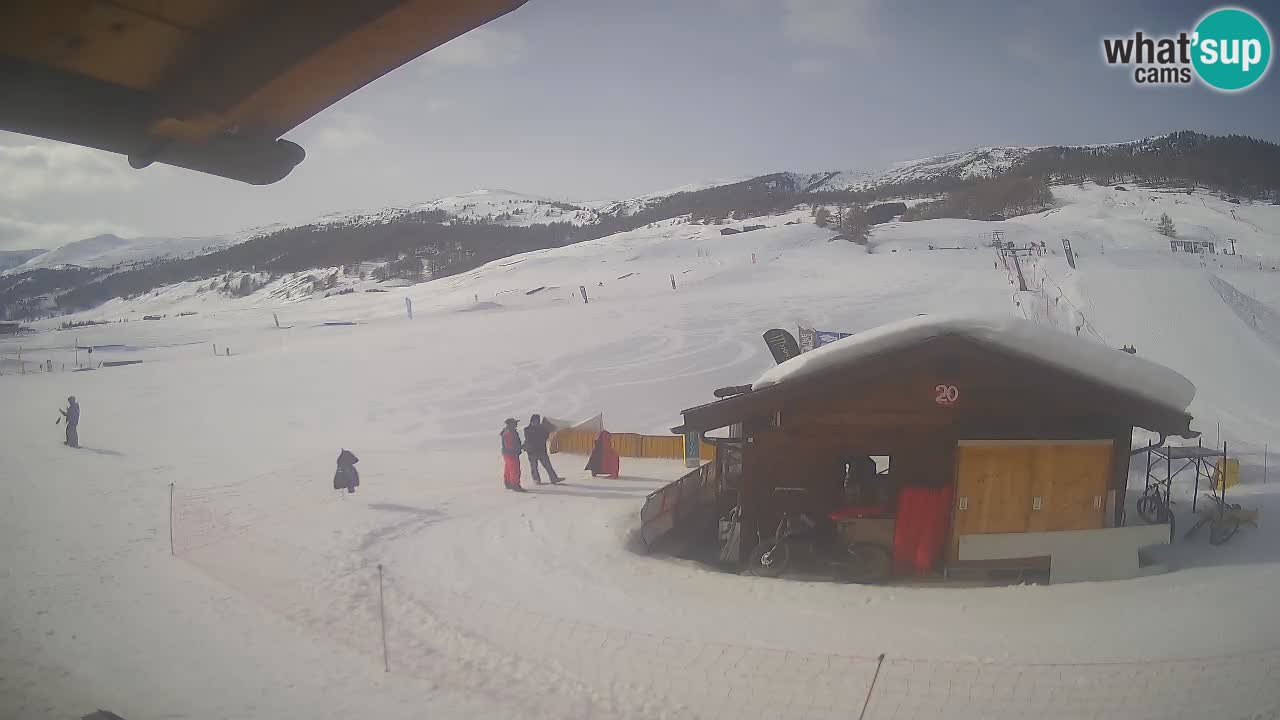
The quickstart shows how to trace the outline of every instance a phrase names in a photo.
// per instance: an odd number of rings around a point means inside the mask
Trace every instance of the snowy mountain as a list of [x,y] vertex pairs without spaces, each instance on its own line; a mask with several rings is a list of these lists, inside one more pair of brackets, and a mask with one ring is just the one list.
[[24,250],[0,251],[0,272],[21,265],[31,259],[49,251],[45,249],[31,249]]
[[592,224],[600,216],[594,209],[548,198],[499,189],[478,189],[467,193],[440,198],[408,206],[396,206],[372,210],[353,211],[329,214],[298,225],[333,226],[337,225],[364,226],[388,223],[422,212],[441,211],[451,218],[513,226],[526,226],[555,223],[565,223],[577,226]]
[[[842,203],[912,202],[946,197],[907,219],[1009,217],[1052,207],[1048,183],[1148,184],[1153,187],[1212,188],[1257,199],[1280,197],[1280,146],[1240,136],[1208,136],[1191,132],[1178,132],[1131,142],[1096,145],[1035,147],[991,146],[898,163],[875,171],[781,172],[745,179],[694,183],[618,201],[568,202],[500,189],[483,189],[409,205],[328,214],[304,223],[270,225],[221,236],[121,238],[107,234],[63,246],[1,273],[10,276],[41,268],[75,267],[112,268],[112,274],[92,273],[42,279],[39,283],[0,288],[2,304],[16,308],[30,297],[62,297],[64,307],[90,307],[111,298],[150,291],[179,280],[203,280],[232,271],[278,273],[404,260],[409,263],[390,270],[412,281],[455,274],[497,258],[592,240],[658,223],[711,223],[783,213],[804,202]],[[138,262],[157,257],[181,261],[161,268],[141,267]],[[855,197],[821,194],[859,192]]]
[[895,163],[886,168],[872,171],[832,171],[816,173],[785,173],[795,181],[798,192],[864,190],[885,185],[891,185],[947,177],[960,179],[992,177],[1008,171],[1038,147],[983,147],[960,152]]
[[654,207],[663,201],[676,195],[691,193],[742,182],[752,179],[749,175],[735,178],[722,179],[691,183],[622,200],[598,201],[579,203],[583,207],[594,209],[602,216],[621,217],[628,217]]
[[579,226],[594,223],[598,218],[598,213],[593,210],[561,201],[499,189],[480,189],[464,194],[442,198],[413,206],[411,210],[443,210],[451,216],[471,220],[479,220],[515,226],[523,226],[561,222]]
[[[739,177],[691,183],[626,199],[573,203],[502,189],[482,189],[410,205],[330,213],[293,226],[278,224],[217,236],[119,238],[114,235],[102,235],[71,243],[21,262],[6,270],[12,273],[64,265],[100,267],[159,258],[175,258],[203,254],[279,230],[302,226],[367,226],[391,223],[421,212],[442,211],[452,218],[520,227],[557,223],[579,226],[593,225],[603,218],[627,218],[654,207],[677,195],[687,195],[757,179]],[[986,147],[946,155],[897,163],[879,171],[788,172],[759,178],[771,178],[770,186],[779,191],[808,192],[860,189],[945,176],[967,177],[989,177],[1006,171],[1034,148]]]
[[56,268],[61,266],[106,267],[155,259],[187,257],[208,253],[268,232],[272,229],[261,227],[226,235],[186,237],[147,236],[134,238],[124,238],[111,234],[104,234],[66,244],[52,250],[44,251],[22,263],[5,270],[3,274],[16,274],[40,268]]

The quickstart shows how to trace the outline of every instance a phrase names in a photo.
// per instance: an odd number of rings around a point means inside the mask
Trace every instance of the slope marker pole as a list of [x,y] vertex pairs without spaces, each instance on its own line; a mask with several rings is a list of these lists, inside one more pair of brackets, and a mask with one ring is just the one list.
[[876,682],[886,655],[883,653],[878,656],[876,669],[869,687],[859,716],[859,720],[864,720],[874,688]]
[[175,486],[173,482],[171,482],[169,487],[170,491],[169,496],[169,533],[171,556],[176,555],[174,543],[174,531],[173,527],[174,507],[174,492]]
[[378,573],[379,595],[379,602],[381,633],[384,663],[384,672],[389,672],[389,662],[386,636],[385,613],[385,607],[383,589],[383,566],[380,562],[377,566]]

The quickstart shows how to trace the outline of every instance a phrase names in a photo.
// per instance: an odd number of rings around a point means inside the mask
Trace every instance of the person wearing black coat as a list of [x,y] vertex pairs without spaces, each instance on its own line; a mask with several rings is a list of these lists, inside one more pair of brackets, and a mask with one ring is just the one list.
[[61,415],[66,419],[65,437],[64,444],[74,448],[78,448],[78,424],[80,417],[80,408],[75,397],[71,396],[67,398],[68,402],[68,407],[64,410],[60,410]]
[[333,485],[335,490],[346,489],[348,493],[354,493],[356,487],[360,484],[358,472],[354,466],[358,462],[358,458],[350,451],[343,448],[337,459],[337,469],[334,476]]
[[543,484],[539,471],[539,464],[545,467],[549,475],[550,483],[555,484],[562,482],[563,478],[559,477],[551,463],[547,444],[550,435],[556,428],[538,414],[533,414],[528,425],[524,428],[524,449],[527,454],[533,479],[536,484]]

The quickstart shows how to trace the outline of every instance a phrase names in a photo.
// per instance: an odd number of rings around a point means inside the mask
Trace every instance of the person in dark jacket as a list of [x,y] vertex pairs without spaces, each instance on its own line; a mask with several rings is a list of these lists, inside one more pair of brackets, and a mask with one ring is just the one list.
[[66,419],[65,437],[64,444],[74,448],[78,448],[78,424],[80,417],[80,408],[74,396],[68,396],[68,407],[64,410],[60,410],[61,415]]
[[354,466],[358,462],[358,458],[350,451],[343,448],[337,459],[337,469],[334,476],[333,485],[335,490],[346,489],[348,493],[354,493],[356,487],[360,484],[358,472]]
[[517,429],[518,421],[512,417],[505,420],[505,428],[500,432],[501,444],[501,451],[504,463],[504,484],[507,489],[519,492],[526,492],[520,483],[521,468],[519,458],[522,448],[522,443]]
[[537,414],[533,414],[524,431],[524,448],[527,455],[533,479],[536,484],[542,484],[539,469],[539,464],[545,467],[549,475],[550,483],[555,484],[560,483],[564,479],[557,475],[550,461],[547,443],[550,435],[556,428],[550,423]]

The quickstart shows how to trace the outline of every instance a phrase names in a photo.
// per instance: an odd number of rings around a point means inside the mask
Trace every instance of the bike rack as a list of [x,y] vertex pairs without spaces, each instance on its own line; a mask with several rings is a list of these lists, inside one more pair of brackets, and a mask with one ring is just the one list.
[[[1196,512],[1201,478],[1209,481],[1212,494],[1225,507],[1225,480],[1220,490],[1213,483],[1214,473],[1212,460],[1222,459],[1224,468],[1226,467],[1227,445],[1224,441],[1221,450],[1204,447],[1202,438],[1196,446],[1180,446],[1156,445],[1149,441],[1146,451],[1146,474],[1143,495],[1150,493],[1152,487],[1156,487],[1158,492],[1163,492],[1163,504],[1167,510],[1171,508],[1171,490],[1173,479],[1189,468],[1194,468],[1195,472],[1194,489],[1192,497],[1192,513]],[[1158,470],[1161,458],[1164,460],[1165,469],[1164,478],[1160,477]],[[1175,460],[1183,462],[1175,472],[1171,466]]]

